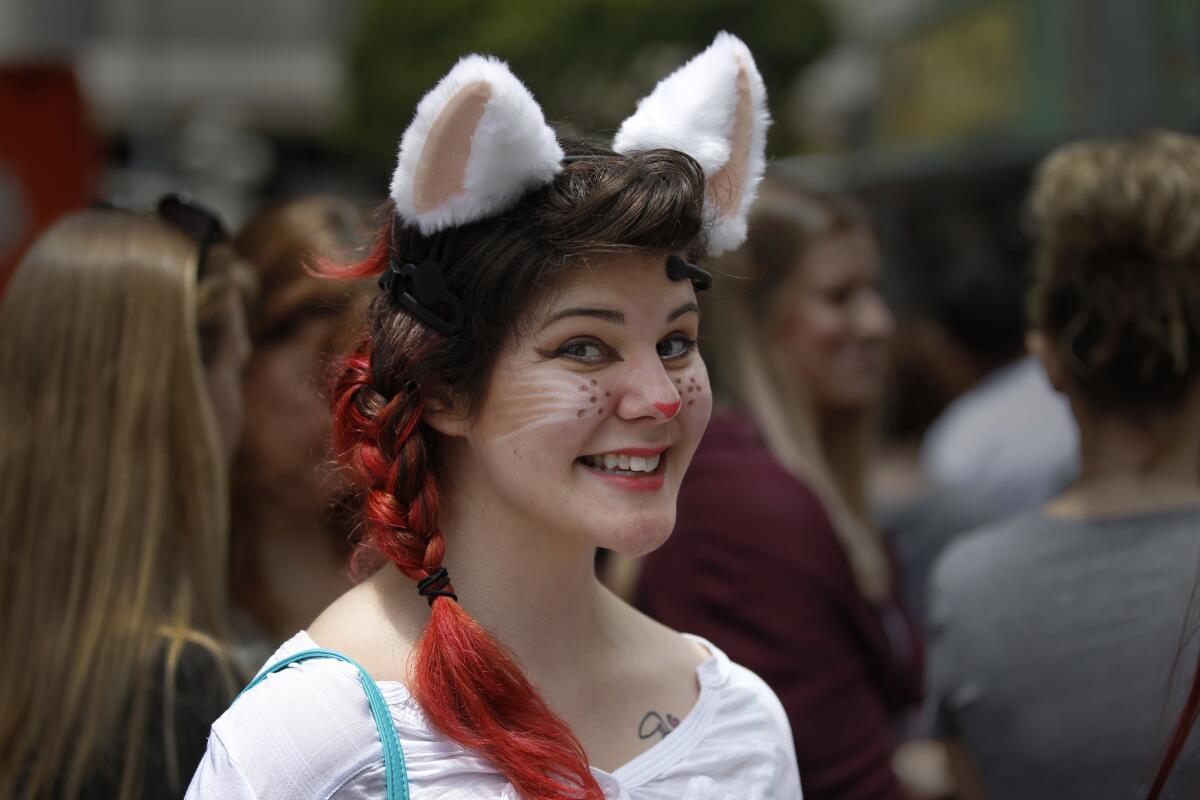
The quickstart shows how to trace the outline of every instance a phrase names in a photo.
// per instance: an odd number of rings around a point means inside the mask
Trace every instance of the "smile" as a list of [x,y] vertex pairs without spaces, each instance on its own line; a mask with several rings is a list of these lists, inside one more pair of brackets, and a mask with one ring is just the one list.
[[592,474],[619,488],[640,491],[651,491],[660,488],[664,481],[666,446],[657,448],[633,448],[605,453],[585,455],[576,460]]

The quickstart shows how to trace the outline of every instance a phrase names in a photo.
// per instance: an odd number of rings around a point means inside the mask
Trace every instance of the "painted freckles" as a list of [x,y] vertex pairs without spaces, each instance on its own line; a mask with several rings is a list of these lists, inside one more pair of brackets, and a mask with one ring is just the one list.
[[686,406],[690,407],[694,406],[697,400],[703,398],[707,393],[708,388],[706,381],[698,381],[693,373],[686,376],[675,378],[674,382],[679,393],[681,400],[686,402]]

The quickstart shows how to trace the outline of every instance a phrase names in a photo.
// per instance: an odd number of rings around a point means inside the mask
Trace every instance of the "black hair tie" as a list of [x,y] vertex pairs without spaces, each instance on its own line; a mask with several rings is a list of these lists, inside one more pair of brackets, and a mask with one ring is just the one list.
[[457,602],[458,598],[456,594],[446,589],[450,582],[448,572],[445,567],[440,567],[417,583],[419,595],[427,598],[431,607],[436,597],[449,597]]

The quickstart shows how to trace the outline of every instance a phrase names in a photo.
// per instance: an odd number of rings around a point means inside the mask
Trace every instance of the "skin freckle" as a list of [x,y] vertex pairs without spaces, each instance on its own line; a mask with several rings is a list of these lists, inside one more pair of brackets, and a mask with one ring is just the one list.
[[592,396],[591,398],[590,396],[590,402],[592,403],[596,403],[598,398],[596,396]]
[[585,413],[585,409],[580,409],[577,414],[577,418],[581,418],[583,417]]
[[611,397],[611,391],[606,391],[605,393],[605,397],[607,398]]
[[598,415],[603,415],[605,410],[602,408],[601,408],[597,410]]
[[689,400],[688,403],[689,406],[693,406],[695,401],[693,400]]
[[598,384],[597,380],[593,379],[589,383],[593,386],[599,385]]

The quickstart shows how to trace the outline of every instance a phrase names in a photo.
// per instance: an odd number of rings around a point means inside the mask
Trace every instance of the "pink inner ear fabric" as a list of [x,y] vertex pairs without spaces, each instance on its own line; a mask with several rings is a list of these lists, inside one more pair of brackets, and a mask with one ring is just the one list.
[[414,175],[413,200],[416,211],[423,214],[433,211],[454,197],[464,192],[465,173],[470,156],[472,139],[491,95],[491,85],[485,81],[477,81],[461,88],[447,103],[434,122],[425,143]]
[[708,178],[707,193],[711,202],[719,211],[722,216],[730,216],[738,211],[749,161],[753,118],[753,109],[748,75],[744,67],[739,66],[736,87],[738,96],[731,133],[731,152],[729,162]]

